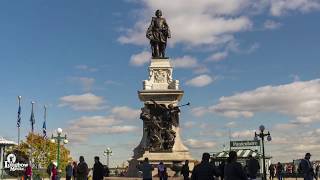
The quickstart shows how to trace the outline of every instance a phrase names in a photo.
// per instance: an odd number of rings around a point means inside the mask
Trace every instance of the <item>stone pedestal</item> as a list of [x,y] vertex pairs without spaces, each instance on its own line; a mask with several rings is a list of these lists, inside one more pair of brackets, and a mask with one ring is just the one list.
[[[169,59],[152,59],[149,68],[149,76],[148,80],[143,80],[143,89],[138,92],[139,99],[144,103],[144,109],[155,103],[151,101],[154,101],[158,104],[168,107],[169,103],[176,107],[181,100],[184,93],[179,87],[179,81],[173,79],[173,68],[171,64]],[[148,135],[148,127],[144,122],[144,127],[143,136],[140,143],[134,150],[134,154],[129,162],[129,167],[127,176],[134,177],[138,177],[138,171],[136,167],[140,162],[147,158],[149,159],[150,163],[156,166],[161,160],[167,166],[169,174],[173,175],[173,170],[177,167],[181,167],[185,160],[189,160],[189,166],[191,170],[194,164],[194,160],[191,155],[187,147],[183,145],[180,135],[180,129],[179,125],[174,126],[170,127],[175,133],[175,137],[173,147],[168,150],[151,151],[147,143],[150,143]],[[157,172],[156,167],[153,173],[155,175]]]

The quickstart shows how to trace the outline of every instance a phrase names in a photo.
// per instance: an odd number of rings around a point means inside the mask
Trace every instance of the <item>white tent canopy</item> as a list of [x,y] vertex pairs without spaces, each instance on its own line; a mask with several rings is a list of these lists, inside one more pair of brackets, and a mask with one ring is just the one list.
[[5,152],[5,147],[10,146],[17,145],[17,143],[13,141],[7,140],[0,136],[0,167],[1,173],[0,171],[1,175],[0,173],[1,178],[3,178],[3,171],[4,169],[3,170],[4,155],[5,155],[4,150]]
[[13,141],[7,140],[0,136],[0,146],[5,145],[5,146],[12,145],[17,145],[17,143]]

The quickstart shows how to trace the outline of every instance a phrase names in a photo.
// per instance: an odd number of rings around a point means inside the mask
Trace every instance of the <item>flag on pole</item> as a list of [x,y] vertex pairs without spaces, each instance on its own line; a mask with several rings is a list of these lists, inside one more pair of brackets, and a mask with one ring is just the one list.
[[20,128],[21,120],[21,107],[19,102],[18,114],[17,117],[17,127]]
[[33,134],[34,130],[35,118],[34,116],[33,107],[34,102],[32,102],[32,108],[30,120],[31,124],[31,131]]
[[46,116],[47,112],[46,109],[47,111],[46,106],[44,106],[44,117],[43,128],[42,126],[43,130],[43,137],[46,138],[47,137],[46,124]]
[[43,124],[43,137],[46,138],[47,137],[46,130],[46,121],[44,121]]

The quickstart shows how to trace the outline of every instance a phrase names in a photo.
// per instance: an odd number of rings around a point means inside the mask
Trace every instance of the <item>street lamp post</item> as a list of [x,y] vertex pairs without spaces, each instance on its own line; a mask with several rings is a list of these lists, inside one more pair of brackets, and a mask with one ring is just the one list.
[[107,156],[107,165],[109,169],[109,159],[111,155],[112,157],[112,152],[111,148],[108,147],[104,152],[104,156]]
[[53,136],[52,134],[51,141],[53,143],[57,142],[57,169],[59,169],[60,161],[60,144],[62,140],[64,144],[67,144],[68,142],[66,133],[65,136],[61,136],[62,132],[62,129],[60,128],[58,128],[56,132],[57,132],[57,136]]
[[258,140],[258,137],[261,138],[262,146],[263,163],[263,180],[267,180],[266,172],[265,161],[265,156],[264,141],[266,136],[267,138],[268,139],[266,140],[271,141],[271,136],[269,130],[266,134],[265,131],[264,133],[265,129],[264,125],[261,125],[259,128],[260,132],[259,133],[255,132],[255,138],[253,139]]

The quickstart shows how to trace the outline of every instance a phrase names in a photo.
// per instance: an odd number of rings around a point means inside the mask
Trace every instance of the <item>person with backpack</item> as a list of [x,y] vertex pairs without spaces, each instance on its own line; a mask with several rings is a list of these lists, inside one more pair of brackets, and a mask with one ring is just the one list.
[[181,172],[182,176],[183,174],[184,180],[189,180],[190,171],[189,167],[188,163],[189,165],[189,161],[187,160],[186,160],[184,165],[182,167]]
[[88,175],[89,171],[87,163],[85,161],[83,156],[80,156],[79,161],[79,163],[77,167],[77,180],[86,180],[88,179]]
[[237,162],[237,153],[234,151],[230,151],[229,154],[229,156],[227,160],[227,164],[225,164],[224,173],[224,179],[227,180],[247,180],[247,177],[245,172],[241,164],[242,163]]
[[252,180],[256,180],[258,172],[260,168],[260,166],[258,160],[253,157],[251,156],[253,155],[249,155],[249,159],[247,163],[247,167],[249,179]]
[[283,169],[284,169],[281,163],[279,162],[278,161],[276,168],[276,175],[278,179],[278,180],[282,180],[283,178],[282,179],[283,173]]
[[106,171],[104,167],[100,161],[99,162],[99,158],[100,157],[96,156],[94,158],[95,163],[93,167],[93,178],[91,179],[96,180],[103,180],[104,177],[106,173],[105,171]]
[[310,161],[311,154],[310,153],[306,153],[304,159],[301,159],[301,160],[299,164],[299,168],[302,174],[303,174],[304,180],[313,180],[313,178],[317,178],[315,176],[314,170]]
[[71,179],[73,175],[73,168],[70,161],[69,163],[68,161],[68,164],[65,169],[66,175],[66,180],[71,180]]

